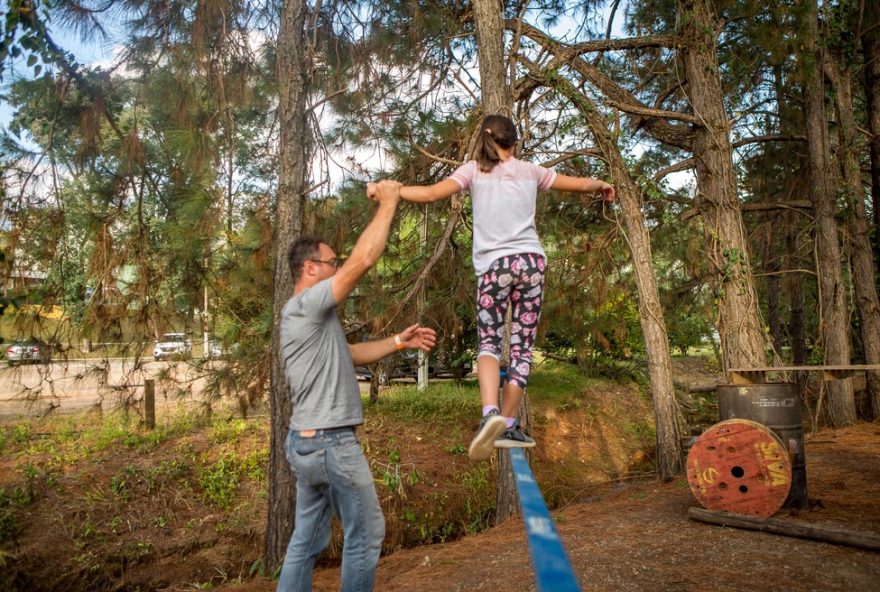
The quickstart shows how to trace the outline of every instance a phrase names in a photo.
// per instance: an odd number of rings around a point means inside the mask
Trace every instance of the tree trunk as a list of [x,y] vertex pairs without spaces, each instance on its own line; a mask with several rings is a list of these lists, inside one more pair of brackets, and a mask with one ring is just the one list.
[[[789,361],[796,365],[806,365],[807,357],[804,321],[804,273],[797,271],[790,271],[784,278],[782,284],[789,303],[789,314],[787,330],[791,354]],[[790,210],[779,217],[783,225],[784,254],[783,267],[789,270],[798,270],[804,268],[799,253],[799,240],[801,225],[801,217],[797,211]],[[795,115],[786,98],[787,89],[782,66],[778,64],[773,68],[776,105],[779,121],[779,134],[792,136],[801,133],[799,129],[793,129],[802,122]],[[786,173],[791,177],[793,185],[789,195],[799,196],[806,192],[806,187],[802,187],[803,171],[802,157],[795,155],[786,159],[787,167]],[[802,373],[804,381],[807,374]],[[776,350],[781,353],[781,349]]]
[[[793,272],[788,275],[786,284],[789,297],[790,314],[789,318],[788,329],[791,347],[791,360],[793,365],[806,365],[807,359],[807,352],[804,319],[804,275],[800,272]],[[792,212],[786,215],[786,238],[787,264],[789,269],[800,269],[799,258],[797,254],[797,243],[798,231],[797,214]]]
[[782,329],[781,312],[779,298],[780,278],[776,274],[780,269],[779,261],[775,254],[775,234],[773,224],[768,223],[765,235],[765,264],[769,274],[767,278],[767,293],[768,301],[767,308],[768,324],[772,341],[776,356],[782,351]]
[[[508,116],[512,115],[511,97],[505,77],[505,60],[503,38],[502,2],[498,0],[475,0],[473,4],[481,85],[481,99],[484,114],[500,114]],[[496,524],[518,514],[519,510],[514,477],[508,451],[501,451],[498,455],[498,474],[496,484]],[[527,391],[523,395],[518,412],[518,417],[522,426],[528,430],[530,415]],[[502,359],[509,362],[509,340],[512,309],[509,309],[505,324],[505,334]]]
[[714,270],[714,281],[719,311],[719,325],[725,368],[766,366],[766,358],[764,338],[739,202],[729,134],[730,124],[725,113],[717,59],[714,33],[718,24],[708,0],[679,0],[679,18],[681,25],[682,52],[687,80],[685,88],[694,113],[704,123],[697,127],[693,146],[697,183],[697,206],[701,212],[710,260]]
[[675,396],[667,330],[655,274],[649,233],[646,228],[642,210],[641,192],[628,174],[628,170],[608,127],[608,122],[584,94],[582,100],[586,102],[581,110],[588,122],[597,144],[608,163],[621,208],[627,242],[630,249],[635,272],[640,322],[646,351],[656,430],[658,476],[665,481],[671,480],[683,470],[680,424],[681,415]]
[[[672,479],[683,470],[680,424],[680,411],[675,397],[667,332],[654,269],[651,245],[642,210],[641,192],[631,178],[624,160],[608,126],[608,122],[590,99],[561,77],[548,83],[572,102],[587,121],[597,145],[609,167],[622,212],[626,238],[632,257],[635,273],[640,321],[646,350],[657,437],[657,470],[660,478],[667,481]],[[531,76],[540,77],[541,73],[531,64]]]
[[474,0],[473,4],[476,29],[476,37],[481,85],[481,96],[483,111],[485,115],[498,114],[510,116],[512,112],[512,102],[508,86],[505,80],[505,61],[503,35],[504,31],[502,15],[503,2],[499,0]]
[[[861,176],[852,98],[852,86],[851,75],[845,64],[829,62],[831,78],[836,87],[834,93],[838,114],[839,154],[841,170],[848,204],[848,221],[851,257],[852,279],[855,295],[855,302],[859,315],[865,362],[869,364],[880,364],[880,305],[875,282],[876,272],[870,239],[870,225],[864,201],[865,197]],[[880,372],[870,371],[866,373],[872,418],[880,418]]]
[[[826,124],[825,93],[822,71],[822,50],[816,44],[818,29],[816,6],[812,0],[805,0],[803,36],[801,41],[800,70],[804,80],[806,131],[808,143],[812,198],[815,210],[817,271],[820,293],[820,316],[826,365],[850,364],[849,322],[845,304],[845,290],[841,268],[841,253],[835,216],[834,176],[828,157],[831,153]],[[829,422],[834,428],[854,423],[856,416],[851,379],[827,382]]]
[[877,254],[877,260],[880,261],[880,0],[865,0],[864,5],[862,30],[863,34],[861,39],[865,66],[864,70],[867,106],[868,128],[871,134],[870,145],[871,195],[872,193],[874,236],[874,249]]
[[[497,455],[498,465],[496,488],[496,500],[495,523],[499,524],[519,514],[519,506],[515,478],[510,457],[510,451],[501,449]],[[523,395],[518,412],[518,419],[522,426],[531,426],[531,417],[528,390]],[[523,449],[526,459],[530,461],[530,453],[528,449]],[[503,398],[499,401],[503,404]]]
[[264,562],[268,572],[272,573],[282,560],[294,526],[295,500],[295,480],[285,456],[285,445],[292,408],[284,370],[279,357],[279,323],[283,307],[293,293],[293,281],[288,267],[286,254],[291,241],[301,234],[305,183],[308,172],[309,132],[306,103],[310,69],[306,49],[305,25],[308,9],[304,0],[285,0],[282,10],[277,47],[277,74],[279,82],[279,115],[280,119],[279,182],[276,209],[276,225],[273,248],[275,263],[273,306],[273,332],[270,350],[270,407],[271,421],[268,500],[268,521],[265,541]]

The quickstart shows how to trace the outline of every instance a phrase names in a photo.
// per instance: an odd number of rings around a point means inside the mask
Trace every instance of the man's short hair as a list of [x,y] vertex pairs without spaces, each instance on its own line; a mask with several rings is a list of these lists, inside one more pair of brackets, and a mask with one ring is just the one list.
[[320,237],[314,236],[304,235],[295,240],[290,246],[288,253],[288,262],[292,278],[295,283],[298,280],[302,272],[304,262],[310,259],[318,258],[320,255],[320,245],[325,242]]

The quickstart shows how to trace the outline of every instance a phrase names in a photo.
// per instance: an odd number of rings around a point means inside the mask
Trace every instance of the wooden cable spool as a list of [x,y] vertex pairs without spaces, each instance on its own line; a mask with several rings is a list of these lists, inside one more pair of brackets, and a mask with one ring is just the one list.
[[783,505],[788,495],[792,480],[792,464],[781,441],[769,428],[756,422],[742,419],[731,419],[713,425],[698,438],[690,449],[687,460],[687,475],[691,491],[703,507],[712,510],[719,510],[767,518],[777,512]]

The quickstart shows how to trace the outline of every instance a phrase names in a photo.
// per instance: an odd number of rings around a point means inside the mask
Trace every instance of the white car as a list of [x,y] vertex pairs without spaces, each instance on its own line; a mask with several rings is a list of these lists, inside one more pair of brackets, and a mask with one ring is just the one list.
[[189,358],[192,354],[192,342],[188,338],[186,333],[165,333],[160,340],[156,341],[153,354],[154,359],[158,361],[170,358]]
[[10,366],[17,364],[32,363],[46,363],[50,361],[51,355],[50,347],[44,342],[38,339],[31,338],[29,339],[21,339],[13,341],[7,348],[6,353],[7,361]]
[[211,339],[208,344],[207,357],[213,359],[224,359],[234,355],[240,350],[240,344],[236,343],[229,345],[225,345],[221,340],[215,339]]

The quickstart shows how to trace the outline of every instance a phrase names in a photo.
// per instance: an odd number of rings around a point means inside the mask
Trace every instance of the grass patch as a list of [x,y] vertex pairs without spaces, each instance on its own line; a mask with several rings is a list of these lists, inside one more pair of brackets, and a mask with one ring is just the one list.
[[538,368],[534,370],[530,376],[528,389],[531,400],[554,407],[565,409],[574,402],[580,400],[582,394],[588,387],[602,381],[587,377],[574,365],[547,359],[542,362]]
[[424,421],[435,422],[441,417],[444,423],[454,423],[472,418],[479,413],[480,398],[478,385],[474,379],[457,384],[453,382],[432,382],[425,391],[419,391],[415,385],[403,385],[382,392],[378,405],[370,405],[365,399],[365,415],[370,416],[382,416],[390,419],[406,421]]

